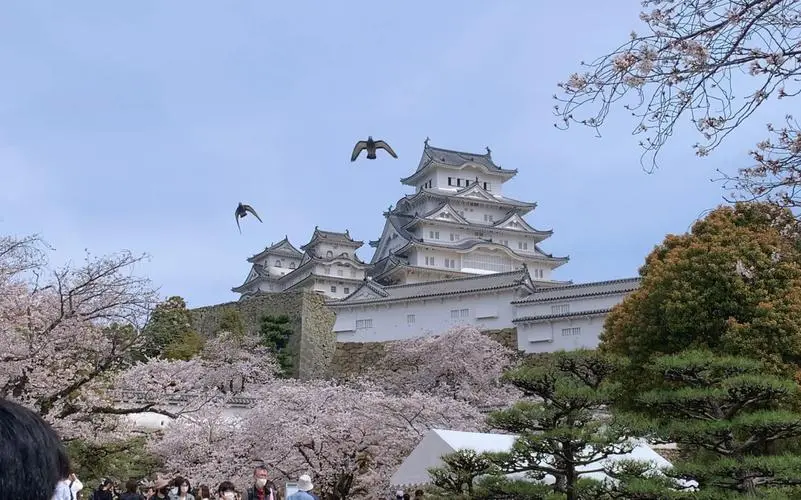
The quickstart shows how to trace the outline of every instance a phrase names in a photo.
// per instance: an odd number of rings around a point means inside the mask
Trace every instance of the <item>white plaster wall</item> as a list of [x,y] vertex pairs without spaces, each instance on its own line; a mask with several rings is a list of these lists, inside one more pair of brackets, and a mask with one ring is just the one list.
[[[626,294],[621,293],[607,295],[579,298],[557,300],[545,302],[537,302],[517,304],[515,312],[515,318],[555,314],[559,314],[597,310],[609,309],[622,301]],[[562,305],[568,305],[569,310],[565,311]]]
[[[460,188],[456,186],[456,179],[459,178],[463,179],[461,188],[465,187],[464,180],[469,180],[471,184],[478,177],[480,185],[483,187],[484,182],[488,182],[488,188],[492,193],[499,194],[502,192],[502,180],[498,177],[486,174],[483,169],[468,166],[461,169],[447,169],[443,168],[437,169],[435,176],[434,185],[443,188]],[[452,186],[448,186],[448,176],[453,179]]]
[[349,256],[353,256],[355,252],[353,245],[335,244],[323,241],[315,245],[311,252],[317,256],[323,258],[328,258],[329,256],[328,252],[331,252],[330,256],[335,257],[345,253]]
[[[573,350],[581,348],[593,348],[597,347],[606,315],[597,315],[599,316],[560,319],[552,321],[546,321],[534,323],[517,323],[518,349],[531,353],[537,353],[552,352],[560,350]],[[579,328],[581,332],[577,335],[572,334],[564,335],[562,330],[568,328]]]
[[[156,430],[163,429],[170,425],[173,419],[167,416],[151,412],[141,413],[126,415],[126,417],[137,429],[146,430]],[[242,414],[247,409],[234,407],[224,409],[224,415],[233,419]],[[170,408],[166,408],[171,411],[179,411],[179,408]],[[182,416],[181,418],[192,418],[189,416]]]
[[[311,288],[313,291],[322,293],[328,297],[340,299],[347,296],[358,288],[359,283],[353,283],[342,280],[337,280],[335,275],[330,278],[324,278],[326,279],[317,278]],[[331,291],[331,286],[335,287],[337,291]]]
[[[366,305],[335,309],[337,316],[334,328],[339,342],[376,342],[406,339],[441,333],[458,324],[470,324],[482,329],[494,329],[512,327],[513,309],[511,302],[515,297],[515,291],[501,291],[487,294],[441,298],[405,303],[390,303],[378,305]],[[454,309],[469,309],[468,317],[452,319],[450,311]],[[372,328],[356,329],[356,320],[372,319]],[[409,314],[414,314],[414,323],[409,323],[406,319]]]

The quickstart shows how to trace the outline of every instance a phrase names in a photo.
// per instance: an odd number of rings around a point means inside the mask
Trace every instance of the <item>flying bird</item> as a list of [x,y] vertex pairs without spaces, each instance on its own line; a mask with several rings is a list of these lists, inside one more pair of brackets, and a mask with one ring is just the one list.
[[391,147],[383,140],[374,141],[370,135],[366,141],[358,141],[353,150],[351,160],[352,162],[356,160],[363,149],[367,151],[367,159],[376,159],[376,149],[383,149],[389,153],[393,157],[397,159],[398,157]]
[[235,218],[240,234],[241,232],[241,228],[239,220],[240,218],[244,218],[247,214],[249,212],[255,216],[259,221],[263,223],[261,219],[254,209],[250,205],[244,204],[240,202],[237,207],[235,213]]

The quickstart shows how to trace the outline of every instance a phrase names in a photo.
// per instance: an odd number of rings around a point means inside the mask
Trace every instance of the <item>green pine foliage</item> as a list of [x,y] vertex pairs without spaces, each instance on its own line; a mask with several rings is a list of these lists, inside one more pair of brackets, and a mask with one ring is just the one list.
[[290,318],[286,315],[273,316],[266,315],[261,318],[260,333],[263,344],[270,349],[274,354],[284,375],[288,376],[292,373],[293,367],[293,358],[289,346],[289,341],[293,334],[293,330],[290,322]]
[[488,423],[492,428],[500,429],[519,436],[510,452],[494,454],[493,460],[505,474],[525,472],[533,479],[542,479],[546,475],[552,475],[556,480],[553,486],[554,492],[561,493],[569,500],[579,499],[579,480],[584,473],[578,469],[584,466],[590,466],[613,454],[628,453],[632,448],[629,436],[616,425],[608,409],[620,390],[619,384],[612,381],[612,377],[621,367],[619,360],[595,351],[556,352],[537,366],[525,365],[508,372],[504,378],[521,390],[525,397],[509,409],[498,411],[490,415]]
[[169,359],[189,359],[199,353],[203,346],[203,338],[193,328],[191,314],[184,299],[178,296],[172,296],[165,301],[157,305],[149,321],[144,330],[144,335],[146,339],[145,354],[149,356],[159,356]]
[[222,331],[229,332],[237,338],[242,338],[245,334],[245,326],[239,310],[234,307],[227,307],[222,310],[219,324],[218,331]]
[[84,484],[84,497],[105,478],[112,478],[123,482],[131,478],[141,479],[150,476],[159,471],[162,464],[158,458],[146,451],[146,437],[139,436],[129,439],[99,444],[81,440],[75,440],[65,443],[73,469],[78,477]]
[[768,374],[770,370],[758,361],[740,357],[717,355],[707,350],[693,350],[673,355],[660,357],[645,367],[651,378],[661,380],[659,386],[641,394],[635,399],[640,411],[626,416],[632,430],[656,442],[676,442],[688,458],[675,464],[669,475],[678,478],[697,481],[703,494],[715,498],[725,498],[732,495],[785,494],[788,487],[801,486],[801,455],[783,450],[778,444],[801,437],[801,414],[791,409],[801,394],[799,387],[794,381]]

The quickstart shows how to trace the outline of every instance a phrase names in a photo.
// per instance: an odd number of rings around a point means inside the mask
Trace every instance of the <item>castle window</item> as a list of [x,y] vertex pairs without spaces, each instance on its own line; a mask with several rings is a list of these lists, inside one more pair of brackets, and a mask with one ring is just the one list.
[[487,182],[483,182],[483,187],[486,191],[487,189]]
[[487,191],[491,191],[492,189],[492,184],[490,183],[484,183],[484,187]]
[[340,276],[344,277],[344,270],[340,269],[337,270],[337,275]]
[[346,294],[350,294],[350,290],[349,287],[344,287],[343,291],[345,295]]
[[435,264],[435,258],[432,256],[427,256],[426,255],[425,260],[426,265],[434,266]]
[[569,304],[557,304],[559,305],[555,305],[551,306],[552,314],[565,314],[569,313]]
[[450,310],[450,315],[451,319],[458,319],[459,317],[459,310],[457,309],[453,309],[455,310]]
[[518,248],[522,250],[527,250],[528,248],[528,244],[529,243],[525,242],[518,241]]
[[275,263],[275,267],[279,268],[283,267],[282,266],[281,260],[276,260]]
[[452,177],[448,177],[448,186],[452,186]]
[[415,314],[407,314],[407,324],[410,325],[414,324],[416,319]]
[[581,329],[578,327],[574,327],[570,328],[564,328],[561,330],[562,336],[577,336],[581,334]]
[[371,328],[373,327],[373,323],[371,318],[367,318],[369,319],[360,319],[356,320],[356,328],[359,329],[364,329]]
[[333,256],[333,252],[330,250],[328,250],[326,254],[327,259],[328,258],[332,258]]
[[329,266],[325,266],[324,269],[325,274],[329,275],[331,271],[331,267]]
[[295,262],[290,262],[289,266],[291,270],[296,268],[296,266]]
[[332,293],[336,293],[337,289],[336,285],[332,285],[330,288],[330,290]]
[[457,186],[460,187],[461,187],[461,183],[462,179],[458,178],[457,179]]

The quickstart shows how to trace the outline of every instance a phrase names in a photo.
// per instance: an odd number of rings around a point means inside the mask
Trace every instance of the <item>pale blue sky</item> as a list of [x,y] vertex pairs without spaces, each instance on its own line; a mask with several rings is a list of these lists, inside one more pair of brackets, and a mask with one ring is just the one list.
[[[585,61],[620,43],[638,26],[639,0],[569,2],[497,1],[312,2],[138,0],[134,2],[8,0],[0,8],[0,227],[2,234],[40,233],[56,248],[53,263],[82,259],[85,247],[96,255],[122,249],[149,253],[153,260],[141,269],[168,295],[183,295],[192,307],[236,299],[230,288],[241,283],[250,268],[244,259],[287,234],[297,246],[307,241],[315,225],[328,230],[345,230],[366,242],[381,235],[383,211],[409,190],[398,182],[416,167],[426,135],[434,146],[480,152],[489,145],[498,164],[521,172],[505,188],[508,195],[540,204],[526,219],[538,228],[555,230],[543,249],[572,259],[555,277],[583,281],[634,276],[647,253],[669,232],[683,232],[699,212],[721,202],[721,185],[709,182],[717,166],[729,170],[747,161],[746,149],[764,134],[760,116],[709,159],[696,159],[690,147],[696,137],[679,132],[662,157],[663,168],[651,176],[641,172],[637,141],[625,111],[618,113],[598,140],[590,129],[555,130],[552,109],[556,84]],[[389,141],[401,159],[349,162],[352,145],[369,134]],[[253,204],[266,223],[243,219],[243,236],[237,232],[232,211],[239,200]],[[368,260],[372,250],[365,244],[359,255]]]

